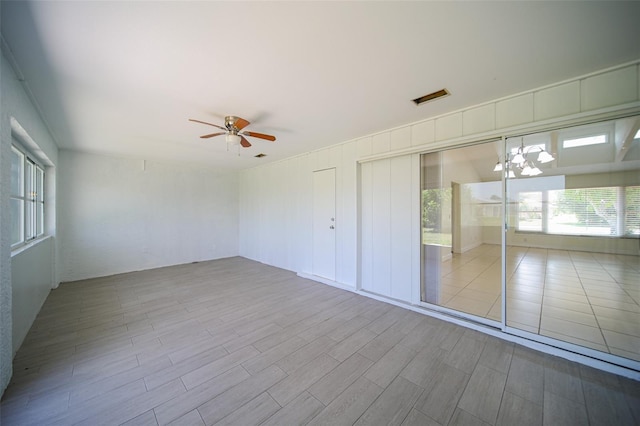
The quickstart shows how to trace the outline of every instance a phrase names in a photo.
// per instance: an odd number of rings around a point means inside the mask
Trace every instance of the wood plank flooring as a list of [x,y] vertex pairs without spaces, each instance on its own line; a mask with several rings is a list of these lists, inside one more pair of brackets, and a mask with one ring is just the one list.
[[14,376],[0,405],[2,425],[276,425],[477,425],[640,424],[640,383],[541,353],[481,333],[345,291],[297,277],[292,273],[238,257],[63,284],[50,294],[14,361]]

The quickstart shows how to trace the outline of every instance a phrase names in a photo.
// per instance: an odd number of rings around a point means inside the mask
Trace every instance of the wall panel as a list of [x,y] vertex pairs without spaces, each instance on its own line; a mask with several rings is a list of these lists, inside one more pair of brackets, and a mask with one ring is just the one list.
[[362,256],[362,288],[377,294],[408,302],[412,301],[412,270],[413,260],[412,241],[414,230],[414,215],[412,211],[415,195],[412,183],[412,156],[401,156],[388,159],[366,162],[361,165],[362,181],[362,205],[361,209],[362,225],[361,250]]
[[323,149],[318,151],[314,151],[311,155],[313,160],[312,167],[313,170],[319,170],[326,169],[331,167],[330,154],[330,149]]
[[372,154],[377,154],[389,152],[391,148],[390,132],[383,132],[385,133],[376,134],[372,139]]
[[391,151],[396,151],[408,148],[411,146],[411,127],[407,126],[391,131],[390,139]]
[[583,111],[586,111],[634,101],[637,97],[637,66],[631,66],[622,69],[599,75],[587,78],[581,81],[581,107]]
[[357,147],[358,147],[357,151],[358,157],[363,157],[368,156],[372,154],[372,137],[364,137],[366,138],[362,138],[357,141]]
[[483,133],[495,129],[495,104],[490,104],[484,106],[468,110],[463,113],[463,134],[466,135],[478,133]]
[[412,233],[414,226],[412,210],[413,204],[411,199],[416,197],[412,187],[412,156],[403,156],[391,159],[390,193],[391,218],[390,216],[391,230],[390,252],[391,284],[391,297],[408,302],[411,302],[412,272]]
[[361,207],[360,205],[361,235],[360,251],[361,259],[361,270],[360,285],[363,290],[375,291],[373,280],[373,271],[374,253],[373,248],[374,236],[373,219],[374,221],[373,196],[374,187],[373,184],[373,168],[372,163],[368,162],[362,164],[360,168],[361,176]]
[[534,116],[536,121],[560,117],[580,112],[580,81],[576,81],[540,90],[534,94]]
[[356,144],[354,142],[342,145],[342,151],[341,162],[337,169],[341,182],[338,186],[341,190],[337,195],[339,207],[337,217],[337,253],[337,273],[336,277],[338,282],[355,287],[357,270],[357,189]]
[[452,139],[462,136],[463,132],[462,127],[462,113],[456,113],[454,114],[446,115],[439,118],[435,120],[435,136],[437,141]]
[[410,126],[411,130],[411,146],[417,146],[431,143],[431,142],[435,141],[435,120],[429,120]]
[[496,102],[496,124],[497,128],[506,128],[512,126],[533,122],[534,118],[533,99],[533,94],[530,93]]
[[300,249],[301,259],[298,260],[301,263],[299,271],[303,271],[308,272],[312,270],[312,247],[310,243],[312,240],[312,216],[311,212],[313,207],[312,186],[312,173],[313,169],[310,155],[305,155],[301,157],[302,161],[300,167],[300,173],[298,177],[300,180],[300,185],[299,198],[301,207],[298,219],[301,223],[301,227],[297,229],[296,243]]
[[391,266],[390,262],[391,240],[391,194],[390,163],[389,159],[374,161],[372,164],[372,201],[371,205],[372,225],[371,231],[372,259],[373,266],[372,270],[373,288],[374,292],[382,295],[391,296]]

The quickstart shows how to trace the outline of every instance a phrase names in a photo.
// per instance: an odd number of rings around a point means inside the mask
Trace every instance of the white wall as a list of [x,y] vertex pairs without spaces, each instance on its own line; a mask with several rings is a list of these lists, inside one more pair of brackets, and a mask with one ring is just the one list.
[[[461,254],[481,244],[481,238],[482,228],[473,218],[473,211],[470,207],[471,200],[465,194],[462,190],[464,184],[481,182],[480,177],[467,157],[467,154],[462,150],[451,150],[443,153],[442,158],[442,189],[451,188],[454,182],[461,185],[460,200],[453,200],[461,211],[460,214],[461,218],[460,223],[454,224],[458,226],[456,235],[459,239],[460,244],[457,248]],[[446,203],[442,207],[442,214],[441,223],[443,232],[452,232],[452,217],[451,204]]]
[[64,151],[60,152],[58,211],[59,217],[61,259],[61,281],[70,281],[190,262],[207,260],[238,255],[238,180],[236,174],[220,175],[213,170],[182,164],[173,164]]
[[[18,343],[13,343],[12,330],[20,330],[20,334],[29,329],[34,312],[38,311],[56,280],[53,261],[55,254],[55,238],[44,245],[30,245],[20,251],[21,261],[13,263],[10,241],[9,200],[10,164],[12,131],[16,131],[36,142],[40,151],[39,155],[47,160],[47,192],[55,193],[55,176],[58,157],[58,149],[22,84],[18,78],[3,50],[0,63],[0,91],[1,95],[0,132],[0,312],[0,389],[4,390],[11,377],[13,352]],[[25,283],[20,277],[26,276],[33,267],[40,268],[40,277],[27,289],[22,287]],[[19,305],[29,313],[13,312],[12,305],[12,286]],[[55,217],[49,216],[46,232],[55,237]],[[19,342],[25,336],[14,337]],[[53,201],[49,206],[53,206],[52,213],[55,208]]]
[[[6,135],[5,129],[10,129],[8,118],[4,112],[4,100],[0,97],[0,397],[10,380],[12,372],[12,336],[11,303],[10,238],[10,221],[8,216],[10,200],[10,186],[6,183],[10,181],[10,157],[11,149],[10,134]],[[0,58],[0,90],[2,90],[6,76],[4,54]]]
[[50,291],[53,283],[54,257],[54,240],[51,236],[25,250],[13,255],[11,260],[12,282],[12,349],[14,355],[22,344],[28,332]]
[[352,288],[356,287],[356,226],[357,222],[356,189],[356,143],[352,142],[242,172],[240,180],[240,252],[242,256],[292,271],[303,273],[312,273],[311,245],[312,171],[336,167],[336,281]]
[[[543,130],[617,116],[625,112],[640,113],[640,73],[636,62],[530,91],[503,98],[470,108],[340,144],[318,151],[242,172],[240,178],[240,255],[276,266],[306,274],[310,273],[311,253],[309,249],[311,222],[311,171],[327,167],[336,167],[338,209],[336,234],[337,282],[346,286],[366,289],[414,304],[419,300],[419,254],[414,253],[420,242],[419,217],[408,218],[405,208],[419,213],[419,190],[414,173],[405,171],[413,154],[476,141]],[[404,263],[407,253],[411,253],[411,264]],[[411,167],[417,171],[419,162],[413,160]]]

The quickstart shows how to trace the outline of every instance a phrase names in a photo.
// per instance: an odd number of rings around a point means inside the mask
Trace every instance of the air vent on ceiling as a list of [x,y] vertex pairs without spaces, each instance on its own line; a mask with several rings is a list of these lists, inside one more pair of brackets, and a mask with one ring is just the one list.
[[437,91],[420,97],[413,100],[413,102],[417,105],[440,98],[446,96],[450,94],[447,89],[442,89]]
[[257,158],[261,158],[266,156],[266,154],[262,153],[256,155],[253,157]]

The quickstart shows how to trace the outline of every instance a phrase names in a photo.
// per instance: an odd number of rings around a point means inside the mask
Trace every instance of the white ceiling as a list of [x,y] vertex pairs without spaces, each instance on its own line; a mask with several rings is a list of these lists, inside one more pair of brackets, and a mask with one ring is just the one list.
[[[1,2],[2,34],[55,139],[60,148],[148,159],[166,159],[206,164],[224,171],[249,167],[284,158],[637,59],[640,55],[640,2],[193,2],[181,1]],[[224,137],[202,140],[199,136],[217,129],[187,121],[191,118],[223,124],[225,115],[238,115],[252,122],[248,130],[273,134],[278,140],[274,143],[252,138],[252,148],[228,153]],[[410,100],[442,88],[450,90],[450,97],[416,107]],[[268,155],[261,160],[252,157],[260,151]]]

